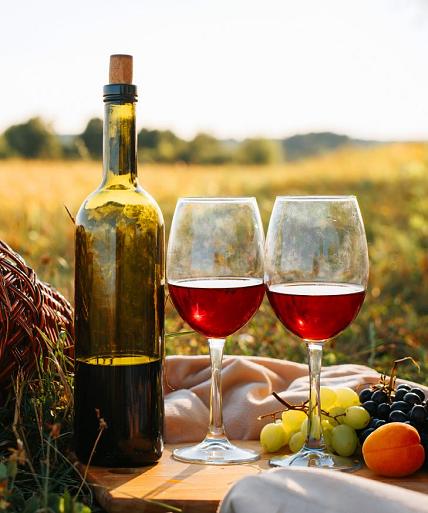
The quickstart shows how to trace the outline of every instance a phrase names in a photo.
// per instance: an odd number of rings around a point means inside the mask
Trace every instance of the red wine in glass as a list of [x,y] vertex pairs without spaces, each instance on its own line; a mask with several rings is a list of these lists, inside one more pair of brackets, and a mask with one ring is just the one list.
[[205,278],[201,279],[195,279],[173,280],[168,282],[169,293],[179,314],[194,330],[208,338],[225,338],[238,330],[248,322],[258,309],[263,298],[265,290],[263,280],[254,278]]
[[299,337],[306,340],[317,341],[330,339],[346,328],[357,316],[365,297],[365,289],[360,285],[341,283],[285,283],[268,286],[267,293],[270,302],[277,316],[287,329]]

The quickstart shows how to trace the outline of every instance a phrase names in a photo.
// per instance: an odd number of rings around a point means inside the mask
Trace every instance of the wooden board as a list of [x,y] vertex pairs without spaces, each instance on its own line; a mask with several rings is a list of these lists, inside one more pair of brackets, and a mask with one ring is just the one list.
[[[92,486],[99,503],[108,513],[163,513],[180,510],[184,513],[212,513],[216,511],[219,503],[233,484],[240,478],[271,468],[268,463],[270,455],[264,454],[260,460],[251,464],[241,465],[217,466],[181,463],[171,458],[172,446],[166,446],[163,456],[157,465],[136,469],[112,469],[93,467],[88,470],[88,479]],[[376,477],[367,467],[355,472],[360,476],[381,481],[428,494],[428,476],[426,472],[420,472],[407,478],[391,479]],[[257,441],[237,442],[239,446],[260,450],[258,442]],[[156,502],[162,503],[171,507],[171,509],[159,506]]]

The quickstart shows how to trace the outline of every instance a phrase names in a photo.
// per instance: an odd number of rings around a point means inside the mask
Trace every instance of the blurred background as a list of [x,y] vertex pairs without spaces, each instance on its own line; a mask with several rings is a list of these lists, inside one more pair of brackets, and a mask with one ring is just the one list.
[[[134,81],[139,87],[138,122],[140,182],[160,203],[168,229],[178,195],[256,195],[266,228],[276,194],[356,194],[361,206],[369,243],[371,270],[369,294],[358,318],[326,351],[325,364],[348,362],[365,364],[387,371],[395,358],[412,354],[421,365],[422,373],[409,366],[400,373],[428,384],[426,348],[428,344],[428,65],[428,3],[424,0],[303,0],[299,2],[288,0],[181,0],[129,0],[121,6],[111,0],[75,1],[66,7],[50,0],[9,4],[2,12],[0,97],[0,237],[20,253],[39,274],[73,300],[73,225],[63,206],[74,214],[86,195],[98,185],[101,175],[102,87],[107,81],[110,53],[131,53],[134,57]],[[227,341],[227,352],[304,361],[304,345],[283,330],[266,301],[250,323]],[[201,336],[168,337],[168,353],[197,354],[208,351]],[[187,328],[168,304],[166,329],[171,333]]]

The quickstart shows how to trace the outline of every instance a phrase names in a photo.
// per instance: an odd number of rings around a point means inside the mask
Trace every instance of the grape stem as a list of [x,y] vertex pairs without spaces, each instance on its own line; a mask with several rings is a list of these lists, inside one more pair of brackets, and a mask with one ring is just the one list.
[[288,409],[301,410],[307,411],[307,405],[310,401],[308,400],[298,405],[294,405],[281,398],[276,392],[272,392],[273,397],[276,399]]
[[[285,409],[278,410],[258,416],[256,420],[261,420],[267,417],[272,417],[275,421],[277,414],[282,414],[284,411],[291,410],[303,411],[308,416],[309,407],[308,406],[309,400],[306,401],[300,404],[292,404],[281,398],[278,393],[272,392],[273,397],[279,401],[279,402],[285,406]],[[336,415],[334,416],[325,410],[321,409],[321,413],[326,416],[335,420],[339,417],[345,416],[345,413]]]
[[300,404],[296,405],[289,403],[280,397],[276,392],[272,392],[272,395],[282,404],[287,408],[278,410],[261,415],[256,420],[261,420],[267,417],[273,417],[274,421],[276,419],[276,415],[281,414],[287,410],[297,410],[302,411],[307,414],[308,409],[307,405],[309,401],[306,401]]
[[391,372],[389,379],[389,383],[386,382],[386,376],[384,376],[385,380],[385,385],[388,385],[389,392],[389,396],[390,398],[392,392],[395,388],[395,385],[397,377],[396,375],[399,364],[407,361],[411,361],[418,369],[420,372],[420,368],[419,364],[411,357],[409,356],[399,359],[395,360]]
[[372,390],[383,390],[387,395],[390,402],[392,395],[395,391],[396,387],[398,365],[407,361],[411,361],[418,369],[420,372],[420,366],[412,357],[408,356],[400,359],[395,360],[389,376],[383,373],[380,378],[379,383],[371,386]]

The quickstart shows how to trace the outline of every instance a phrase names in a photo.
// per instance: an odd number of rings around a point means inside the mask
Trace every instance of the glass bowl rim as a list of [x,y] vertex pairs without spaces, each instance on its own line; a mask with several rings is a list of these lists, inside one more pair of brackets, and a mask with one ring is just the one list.
[[334,201],[338,201],[357,200],[357,197],[354,195],[282,195],[276,197],[276,201]]
[[177,203],[182,202],[192,202],[196,203],[199,202],[203,203],[207,202],[216,202],[220,203],[222,202],[226,203],[243,202],[252,202],[257,200],[255,196],[235,197],[232,196],[228,197],[227,196],[223,197],[210,197],[207,196],[203,197],[180,197],[177,199]]

